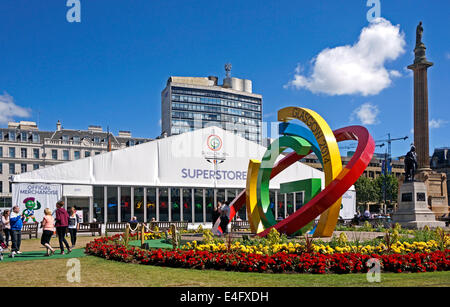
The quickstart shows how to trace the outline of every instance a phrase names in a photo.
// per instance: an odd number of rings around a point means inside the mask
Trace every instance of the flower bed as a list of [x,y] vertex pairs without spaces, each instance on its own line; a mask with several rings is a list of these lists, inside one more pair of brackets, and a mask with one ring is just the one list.
[[[269,245],[247,245],[243,244],[238,241],[233,242],[229,247],[227,243],[220,243],[199,244],[195,241],[189,242],[182,246],[182,250],[191,250],[217,252],[226,252],[229,250],[236,252],[263,254],[273,254],[281,252],[300,254],[308,252],[308,248],[315,253],[325,254],[346,253],[359,253],[369,255],[374,253],[379,254],[387,254],[394,253],[398,254],[417,253],[428,253],[442,249],[440,243],[434,240],[424,242],[415,242],[411,243],[398,241],[388,246],[384,242],[377,245],[365,245],[348,243],[341,246],[335,246],[334,248],[327,244],[314,244],[313,242],[309,248],[304,244],[290,242],[286,243]],[[444,245],[444,248],[450,248],[450,240],[447,240]]]
[[450,270],[450,250],[415,253],[382,255],[378,254],[365,254],[348,252],[328,254],[324,254],[315,252],[296,254],[284,252],[278,252],[271,255],[264,254],[248,253],[238,251],[232,252],[189,250],[152,250],[148,251],[137,248],[128,248],[117,242],[121,235],[107,238],[101,238],[87,244],[85,251],[88,254],[97,256],[116,261],[180,268],[209,269],[244,272],[290,273],[313,273],[317,274],[334,273],[342,274],[349,273],[363,273],[369,271],[366,262],[372,257],[380,260],[381,270],[385,272],[421,272],[446,271]]

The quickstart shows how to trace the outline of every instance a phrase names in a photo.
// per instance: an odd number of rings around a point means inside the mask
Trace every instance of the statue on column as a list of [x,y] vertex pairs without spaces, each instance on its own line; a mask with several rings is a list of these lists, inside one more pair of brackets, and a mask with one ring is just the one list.
[[406,154],[405,159],[405,182],[413,182],[414,180],[415,173],[418,167],[417,156],[415,151],[415,147],[416,146],[412,145],[410,151]]
[[422,44],[423,29],[422,22],[422,21],[420,21],[419,24],[416,29],[416,46],[420,46],[418,45]]

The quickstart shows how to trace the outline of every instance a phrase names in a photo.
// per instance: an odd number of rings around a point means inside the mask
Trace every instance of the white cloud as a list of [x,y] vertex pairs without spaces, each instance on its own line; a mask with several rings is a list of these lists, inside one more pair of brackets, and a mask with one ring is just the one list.
[[378,123],[378,121],[377,117],[379,113],[379,110],[377,106],[369,103],[365,103],[353,111],[350,117],[350,120],[353,121],[355,120],[355,116],[362,124],[367,125],[372,125]]
[[433,119],[429,121],[429,128],[433,129],[434,128],[439,128],[443,126],[447,123],[447,121],[440,119]]
[[298,89],[304,88],[309,90],[314,93],[323,93],[331,95],[359,94],[364,96],[377,94],[391,84],[391,77],[400,77],[400,72],[394,70],[388,71],[384,66],[386,61],[397,59],[404,51],[405,42],[404,35],[400,30],[399,25],[394,26],[388,20],[381,18],[377,18],[361,31],[358,41],[353,45],[347,45],[334,48],[327,48],[321,51],[312,61],[312,73],[309,77],[301,74],[301,67],[297,66],[294,78],[284,88],[291,87]]
[[447,52],[446,54],[446,58],[449,59],[450,59],[450,52]]
[[389,73],[391,77],[401,77],[402,75],[399,71],[395,70],[390,70]]
[[14,101],[13,97],[6,93],[2,94],[4,95],[0,95],[0,124],[6,124],[10,121],[14,120],[14,117],[20,117],[24,118],[32,116],[31,115],[31,110],[27,108],[23,108],[15,104]]

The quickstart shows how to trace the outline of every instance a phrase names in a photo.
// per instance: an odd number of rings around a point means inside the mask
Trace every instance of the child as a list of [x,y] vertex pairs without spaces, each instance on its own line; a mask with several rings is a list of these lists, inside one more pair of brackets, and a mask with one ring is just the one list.
[[3,251],[8,248],[7,247],[5,243],[4,242],[4,238],[1,232],[0,233],[0,261],[4,260],[3,259]]
[[52,215],[52,211],[48,208],[47,207],[44,211],[45,215],[41,223],[41,227],[43,228],[43,231],[41,239],[41,244],[46,247],[47,251],[45,256],[49,256],[54,254],[55,250],[51,247],[50,242],[52,236],[54,232],[54,219]]

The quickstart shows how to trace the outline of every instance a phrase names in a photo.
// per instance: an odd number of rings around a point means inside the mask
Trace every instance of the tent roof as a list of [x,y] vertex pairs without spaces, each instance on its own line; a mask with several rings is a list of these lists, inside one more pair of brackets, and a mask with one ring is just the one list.
[[[78,160],[52,166],[13,176],[12,181],[16,183],[54,183],[82,185],[155,186],[237,188],[245,188],[246,182],[246,175],[249,159],[255,159],[260,160],[266,150],[265,147],[222,129],[218,127],[209,127],[165,138],[138,145]],[[271,188],[279,188],[280,183],[309,178],[321,178],[323,183],[324,173],[299,162],[292,165],[271,181]],[[213,160],[219,161],[215,167]]]

